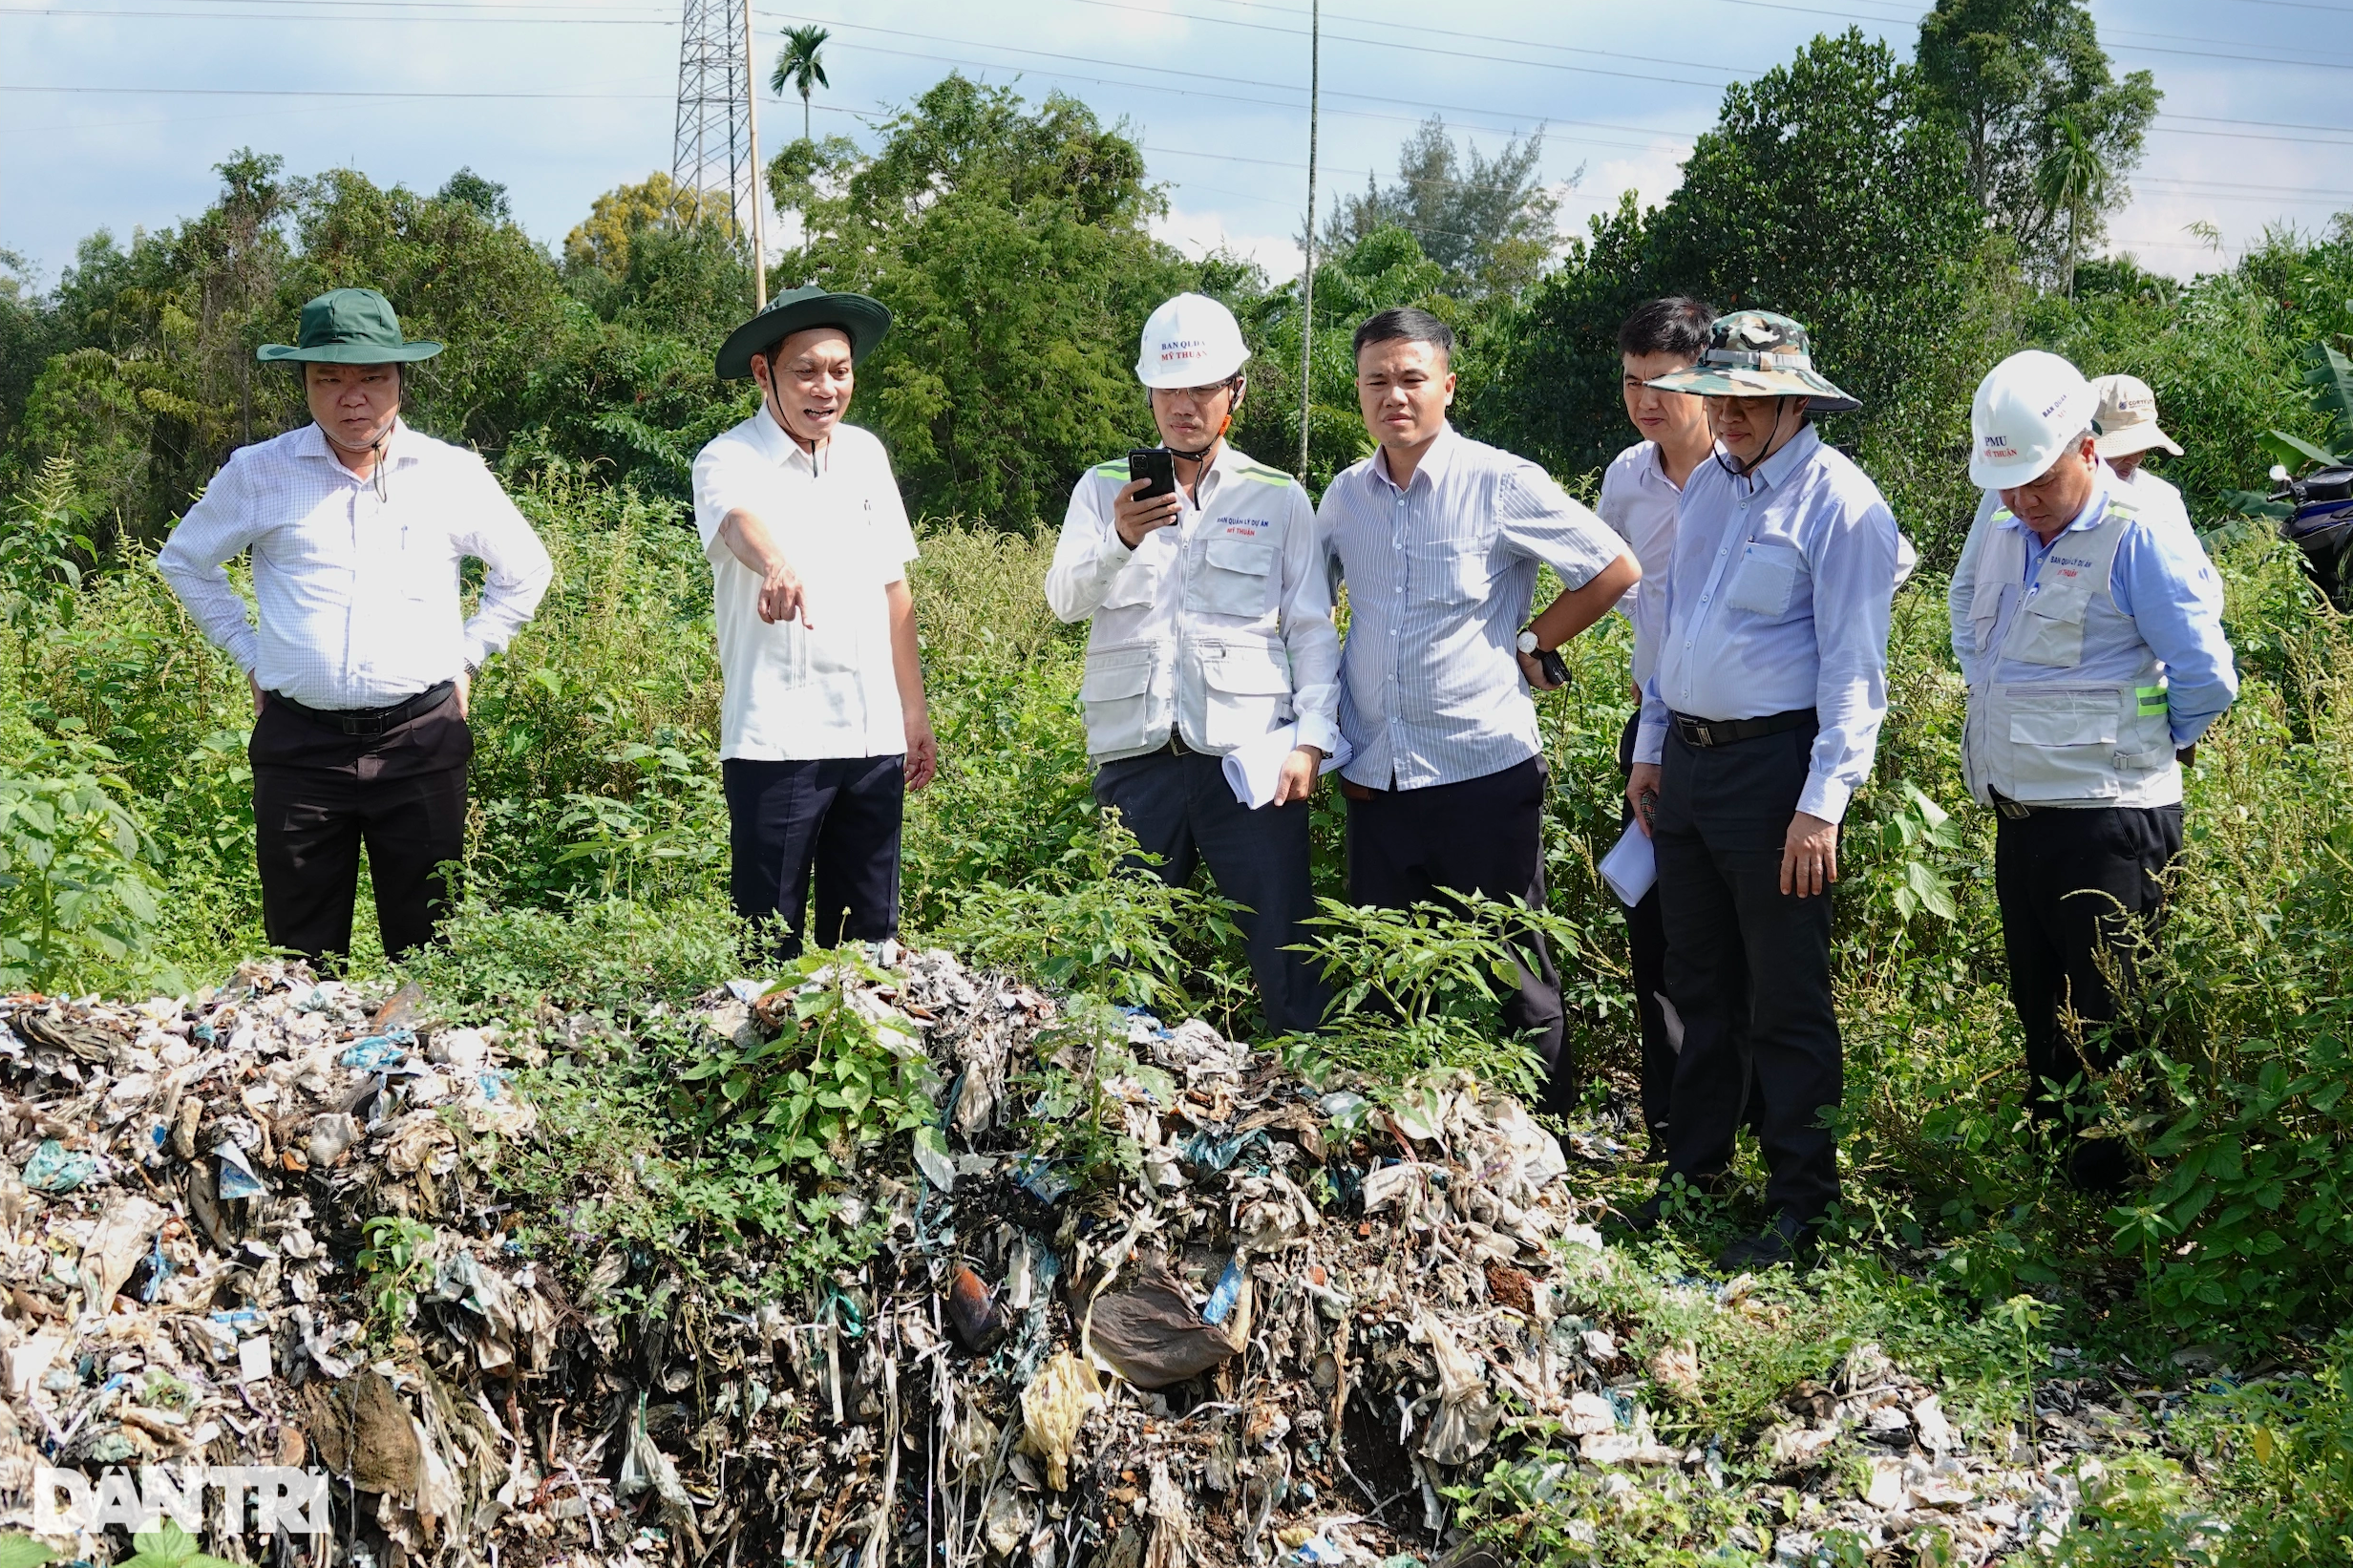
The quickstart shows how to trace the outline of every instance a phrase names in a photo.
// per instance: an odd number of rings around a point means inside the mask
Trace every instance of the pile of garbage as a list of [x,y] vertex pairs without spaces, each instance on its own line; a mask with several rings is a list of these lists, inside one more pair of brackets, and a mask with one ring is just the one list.
[[[1504,1457],[1537,1451],[1648,1485],[1646,1472],[1722,1480],[1722,1451],[1662,1443],[1647,1405],[1697,1386],[1687,1345],[1635,1363],[1599,1303],[1614,1267],[1557,1140],[1516,1102],[1458,1075],[1379,1106],[1357,1085],[1317,1083],[1204,1025],[1125,1016],[1119,1039],[1057,1028],[1057,1004],[1027,985],[885,943],[855,1004],[922,1053],[941,1086],[939,1125],[896,1139],[831,1184],[834,1225],[879,1240],[870,1258],[798,1291],[763,1257],[723,1259],[759,1305],[714,1301],[656,1247],[613,1245],[577,1259],[529,1255],[489,1173],[539,1132],[498,1029],[440,1027],[415,992],[379,1000],[289,965],[255,964],[185,1004],[0,1000],[0,1530],[34,1529],[66,1555],[103,1563],[128,1555],[123,1515],[65,1531],[36,1507],[36,1480],[61,1466],[88,1475],[186,1465],[298,1467],[327,1475],[323,1536],[278,1534],[276,1560],[361,1565],[946,1564],[1129,1568],[1247,1562],[1406,1568],[1467,1551],[1447,1493]],[[1967,1563],[2008,1553],[2062,1525],[2078,1498],[2057,1451],[1973,1455],[1928,1390],[1862,1349],[1791,1401],[1760,1448],[1823,1497],[1774,1548],[1795,1562],[1833,1526],[1889,1541],[1933,1518]],[[1129,1157],[1100,1168],[1039,1150],[1033,1098],[1042,1040],[1048,1064],[1100,1091],[1091,1110]],[[711,1038],[758,1043],[792,1026],[792,997],[738,981],[697,1003],[692,1023]],[[1842,1496],[1824,1451],[1844,1434],[1871,1445],[1869,1492]],[[204,1514],[211,1552],[262,1561],[250,1517]],[[534,1056],[599,1026],[551,1017],[512,1045]]]

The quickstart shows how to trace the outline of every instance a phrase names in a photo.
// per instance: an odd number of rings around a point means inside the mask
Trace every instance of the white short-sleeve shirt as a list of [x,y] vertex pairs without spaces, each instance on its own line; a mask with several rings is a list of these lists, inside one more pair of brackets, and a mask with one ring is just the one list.
[[[896,681],[885,589],[903,578],[918,550],[887,455],[878,438],[863,429],[841,424],[816,455],[806,454],[764,410],[709,442],[693,464],[692,486],[697,524],[713,575],[717,643],[724,686],[721,748],[722,759],[799,760],[887,755],[905,750],[903,716]],[[726,517],[737,509],[757,517],[806,586],[806,613],[790,622],[770,624],[757,613],[762,578],[739,562],[719,537]]]

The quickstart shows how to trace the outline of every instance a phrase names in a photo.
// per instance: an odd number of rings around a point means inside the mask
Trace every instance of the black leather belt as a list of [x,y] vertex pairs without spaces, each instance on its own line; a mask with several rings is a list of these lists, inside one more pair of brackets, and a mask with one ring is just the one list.
[[2013,820],[2024,820],[2034,814],[2035,808],[2005,796],[1997,792],[1989,790],[1993,805],[2001,816]]
[[1172,731],[1168,741],[1149,754],[1166,754],[1179,756],[1197,754],[1198,749],[1192,747],[1185,742],[1177,731],[1172,726]]
[[380,736],[411,719],[436,709],[456,692],[455,682],[444,681],[400,703],[376,709],[329,710],[307,707],[274,690],[267,693],[270,703],[283,706],[295,714],[352,737]]
[[1700,719],[1678,713],[1669,714],[1677,732],[1686,745],[1706,748],[1723,746],[1818,725],[1814,709],[1803,709],[1749,719],[1721,720]]

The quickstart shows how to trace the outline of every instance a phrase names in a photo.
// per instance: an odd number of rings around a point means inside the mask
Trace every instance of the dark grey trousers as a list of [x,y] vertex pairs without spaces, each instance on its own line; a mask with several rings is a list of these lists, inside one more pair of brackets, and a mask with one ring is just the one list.
[[1141,849],[1160,858],[1153,873],[1171,885],[1182,885],[1204,860],[1220,895],[1245,908],[1240,919],[1269,1032],[1311,1032],[1321,1023],[1326,991],[1306,955],[1284,950],[1308,937],[1299,922],[1314,912],[1309,874],[1309,805],[1304,800],[1251,811],[1238,800],[1216,755],[1155,753],[1103,764],[1096,773],[1092,791],[1100,804],[1117,809]]
[[1770,1173],[1768,1204],[1803,1221],[1817,1218],[1839,1195],[1834,1134],[1820,1124],[1823,1112],[1839,1107],[1843,1091],[1842,1046],[1833,1001],[1830,960],[1831,901],[1827,893],[1803,899],[1779,892],[1780,866],[1788,830],[1805,781],[1814,731],[1810,727],[1711,749],[1690,747],[1669,729],[1653,836],[1666,951],[1666,989],[1685,1024],[1669,1121],[1669,1173],[1704,1180],[1727,1170],[1751,1089],[1761,1097],[1760,1140]]

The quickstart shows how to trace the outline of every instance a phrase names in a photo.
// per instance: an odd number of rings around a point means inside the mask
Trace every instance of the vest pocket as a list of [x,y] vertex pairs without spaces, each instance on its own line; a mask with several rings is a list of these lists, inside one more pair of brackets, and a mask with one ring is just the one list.
[[1276,546],[1272,540],[1221,538],[1207,540],[1202,552],[1202,566],[1194,584],[1194,607],[1207,613],[1257,619],[1269,611],[1267,581],[1275,565]]
[[1089,753],[1098,755],[1139,750],[1147,741],[1154,663],[1153,649],[1145,648],[1091,659],[1084,674],[1080,691]]
[[2050,689],[2014,684],[1996,689],[2007,712],[2006,736],[2010,743],[2013,797],[2028,801],[2111,798],[2121,792],[2114,763],[2127,695],[2113,688]]
[[1204,742],[1209,749],[1225,752],[1264,735],[1292,719],[1290,677],[1286,663],[1271,649],[1227,647],[1219,657],[1205,657],[1201,665],[1205,689]]
[[2090,578],[2081,576],[2043,582],[2020,608],[2003,653],[2014,660],[2055,667],[2073,667],[2082,662],[2083,643],[2090,593]]
[[1746,546],[1725,597],[1726,605],[1774,620],[1788,613],[1799,577],[1808,570],[1802,553],[1790,546],[1752,541]]

